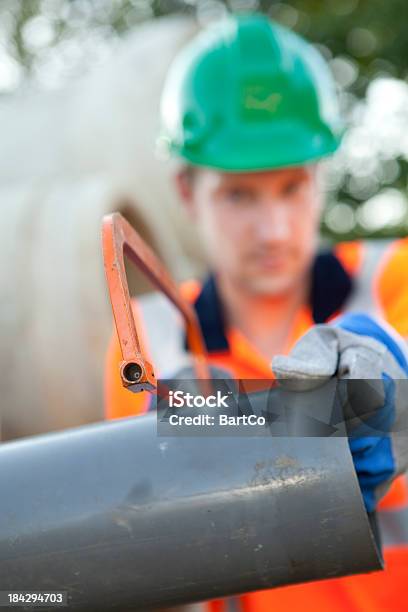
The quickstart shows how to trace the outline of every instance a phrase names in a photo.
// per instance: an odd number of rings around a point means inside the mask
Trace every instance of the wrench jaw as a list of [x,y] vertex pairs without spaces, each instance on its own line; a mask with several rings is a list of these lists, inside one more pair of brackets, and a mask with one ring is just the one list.
[[123,386],[133,392],[147,391],[156,392],[157,384],[152,364],[147,360],[140,342],[132,308],[124,260],[125,255],[150,281],[154,287],[165,295],[179,311],[184,321],[188,345],[193,358],[196,378],[202,380],[203,390],[209,387],[210,373],[206,348],[199,322],[193,306],[180,294],[178,287],[160,260],[130,224],[117,212],[104,216],[102,226],[102,242],[105,273],[119,342],[123,360],[120,364],[120,375]]
[[157,380],[156,380],[152,364],[144,359],[142,360],[123,361],[120,365],[120,374],[123,386],[130,391],[137,393],[144,391],[155,392],[157,388]]

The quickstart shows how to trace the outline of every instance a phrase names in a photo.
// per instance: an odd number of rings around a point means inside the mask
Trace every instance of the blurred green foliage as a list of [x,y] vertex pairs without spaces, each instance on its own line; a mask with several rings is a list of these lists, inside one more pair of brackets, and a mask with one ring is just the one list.
[[204,0],[0,0],[0,15],[9,14],[7,32],[7,46],[14,56],[29,72],[38,52],[25,43],[24,28],[32,18],[43,14],[52,18],[54,34],[50,44],[54,45],[65,36],[73,34],[78,27],[103,28],[119,35],[129,30],[136,24],[149,18],[175,13],[194,14],[205,6],[209,10],[217,4],[222,4],[230,11],[261,10],[314,41],[327,47],[333,56],[349,56],[357,64],[359,72],[358,77],[351,86],[351,90],[358,95],[364,95],[368,82],[381,72],[401,78],[408,78],[408,38],[407,34],[408,14],[408,3],[404,0],[325,0],[293,0],[285,3],[268,0],[209,2]]
[[[344,114],[357,131],[369,85],[377,79],[392,78],[408,82],[408,38],[407,34],[408,14],[408,0],[325,0],[289,0],[285,3],[268,0],[231,0],[223,2],[212,0],[0,0],[0,47],[18,66],[23,76],[39,74],[45,55],[65,42],[72,40],[88,40],[89,49],[102,41],[121,36],[145,20],[173,13],[192,14],[203,20],[219,15],[224,11],[237,11],[260,10],[313,41],[330,63],[338,83]],[[328,198],[328,213],[323,222],[323,232],[337,238],[352,237],[369,234],[392,235],[404,234],[408,232],[407,212],[385,222],[384,227],[365,226],[354,213],[367,200],[385,188],[392,188],[405,195],[407,190],[408,172],[408,141],[403,147],[391,146],[386,153],[380,147],[376,154],[372,153],[364,170],[364,154],[357,172],[351,153],[334,167],[338,179],[333,180]],[[408,112],[405,116],[397,105],[401,130],[408,127]],[[339,202],[343,206],[330,216],[330,208]],[[398,141],[399,124],[392,125]],[[329,223],[330,218],[336,220],[336,213],[340,223]],[[349,215],[351,222],[343,224],[344,219]]]

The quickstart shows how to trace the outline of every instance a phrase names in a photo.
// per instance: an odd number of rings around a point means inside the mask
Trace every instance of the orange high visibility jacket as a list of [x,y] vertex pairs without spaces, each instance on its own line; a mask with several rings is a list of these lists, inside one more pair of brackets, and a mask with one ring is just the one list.
[[[206,606],[208,612],[225,612],[232,610],[246,612],[354,612],[382,612],[390,610],[398,612],[408,611],[408,488],[405,478],[399,477],[380,505],[378,514],[384,549],[386,571],[369,574],[321,581],[246,594],[238,598],[209,602]],[[296,341],[314,324],[326,322],[346,309],[377,313],[390,323],[400,335],[408,339],[408,238],[398,241],[365,243],[357,242],[341,243],[332,251],[321,253],[316,257],[312,270],[310,299],[296,314],[285,352],[289,352]],[[184,297],[194,305],[202,328],[211,364],[230,371],[235,378],[264,379],[273,377],[270,365],[239,331],[226,325],[214,278],[210,277],[203,285],[195,281],[184,283],[181,288]],[[110,419],[140,414],[147,409],[149,398],[147,393],[133,394],[122,387],[117,366],[121,359],[119,345],[114,332],[107,354],[105,383],[106,417]],[[150,315],[148,310],[141,308],[141,300],[133,305],[142,345],[156,367],[153,343],[164,343],[166,338],[160,337],[152,343],[152,334],[142,333]],[[174,328],[179,324],[175,318]]]

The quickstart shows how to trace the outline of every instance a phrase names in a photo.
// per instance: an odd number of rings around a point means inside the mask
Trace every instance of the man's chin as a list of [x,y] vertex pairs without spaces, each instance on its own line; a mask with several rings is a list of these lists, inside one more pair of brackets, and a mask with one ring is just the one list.
[[296,283],[292,277],[275,275],[263,275],[261,276],[254,276],[248,279],[245,284],[250,292],[254,294],[273,297],[286,294],[292,290],[296,285]]

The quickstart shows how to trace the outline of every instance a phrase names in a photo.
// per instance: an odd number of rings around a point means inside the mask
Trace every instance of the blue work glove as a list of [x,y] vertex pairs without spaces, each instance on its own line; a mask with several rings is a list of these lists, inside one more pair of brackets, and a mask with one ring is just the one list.
[[288,356],[278,356],[273,359],[272,368],[277,378],[300,391],[316,388],[334,376],[350,381],[346,386],[351,397],[350,403],[345,402],[345,418],[349,433],[349,444],[367,512],[374,511],[378,501],[385,493],[396,476],[408,470],[408,447],[406,436],[408,429],[408,356],[403,340],[386,324],[364,314],[350,313],[339,318],[332,324],[316,325],[301,338]]

